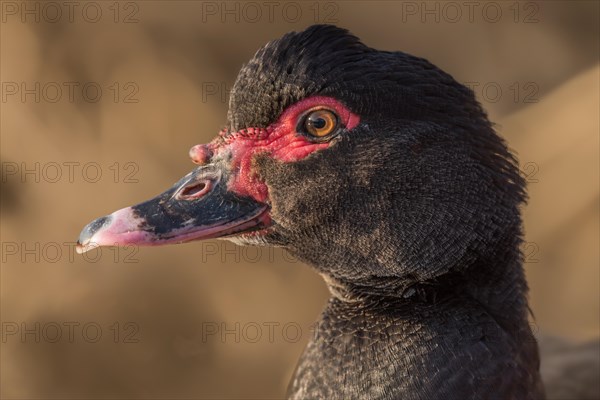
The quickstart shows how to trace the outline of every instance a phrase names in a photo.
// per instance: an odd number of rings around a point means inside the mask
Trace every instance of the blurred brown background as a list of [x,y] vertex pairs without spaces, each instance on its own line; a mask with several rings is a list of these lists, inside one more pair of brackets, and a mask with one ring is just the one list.
[[0,38],[2,201],[2,223],[0,396],[7,399],[176,398],[280,398],[328,293],[320,277],[279,250],[242,248],[218,240],[167,247],[95,251],[85,258],[74,253],[72,245],[82,227],[93,218],[160,193],[192,168],[186,153],[193,144],[210,141],[225,121],[227,92],[242,64],[266,41],[317,22],[330,22],[348,28],[372,48],[404,51],[426,58],[473,88],[499,130],[518,154],[529,183],[530,203],[524,211],[527,232],[526,265],[537,334],[559,335],[578,342],[599,335],[599,140],[598,1],[483,2],[471,9],[462,3],[370,1],[332,2],[90,2],[62,3],[3,1]]

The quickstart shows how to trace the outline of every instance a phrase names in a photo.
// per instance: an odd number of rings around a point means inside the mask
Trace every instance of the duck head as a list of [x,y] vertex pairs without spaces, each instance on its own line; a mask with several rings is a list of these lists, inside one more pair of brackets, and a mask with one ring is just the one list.
[[411,282],[424,282],[504,254],[507,244],[516,255],[521,227],[519,205],[524,199],[524,185],[514,159],[492,127],[471,91],[425,60],[400,52],[386,52],[369,48],[345,30],[333,26],[317,25],[298,33],[292,32],[262,47],[241,70],[230,97],[227,127],[210,144],[193,146],[189,155],[198,166],[165,192],[152,199],[95,220],[83,229],[77,247],[82,252],[99,245],[159,245],[211,238],[227,238],[240,244],[279,245],[319,270],[332,286],[392,291]]

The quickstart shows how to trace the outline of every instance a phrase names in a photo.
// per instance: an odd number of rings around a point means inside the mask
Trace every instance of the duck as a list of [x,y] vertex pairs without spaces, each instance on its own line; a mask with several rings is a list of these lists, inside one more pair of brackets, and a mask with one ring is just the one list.
[[313,25],[300,32],[291,32],[265,45],[242,67],[230,94],[226,125],[210,143],[196,145],[188,152],[196,167],[161,195],[94,220],[82,229],[76,248],[81,253],[98,246],[130,245],[151,246],[218,238],[244,245],[281,246],[322,276],[331,294],[288,387],[289,399],[545,399],[538,345],[531,328],[522,252],[523,232],[521,210],[527,199],[525,182],[519,171],[517,159],[496,131],[473,92],[427,60],[403,52],[381,51],[369,47],[346,30],[332,25]]

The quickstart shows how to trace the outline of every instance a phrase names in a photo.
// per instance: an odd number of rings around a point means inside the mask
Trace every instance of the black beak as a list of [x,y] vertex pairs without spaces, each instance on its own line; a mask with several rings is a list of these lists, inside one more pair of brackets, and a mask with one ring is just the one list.
[[226,163],[222,161],[215,164],[208,164],[196,168],[165,192],[150,200],[131,207],[127,207],[93,221],[84,227],[79,237],[77,248],[79,254],[99,246],[143,245],[148,246],[186,242],[195,240],[222,237],[265,228],[269,225],[268,206],[247,197],[241,197],[227,189],[229,173]]

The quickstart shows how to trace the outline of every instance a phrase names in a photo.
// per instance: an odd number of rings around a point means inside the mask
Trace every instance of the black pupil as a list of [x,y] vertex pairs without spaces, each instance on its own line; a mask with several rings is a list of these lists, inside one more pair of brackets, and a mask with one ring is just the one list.
[[327,123],[325,119],[320,117],[313,117],[309,118],[309,125],[316,129],[321,129],[325,127]]

